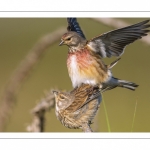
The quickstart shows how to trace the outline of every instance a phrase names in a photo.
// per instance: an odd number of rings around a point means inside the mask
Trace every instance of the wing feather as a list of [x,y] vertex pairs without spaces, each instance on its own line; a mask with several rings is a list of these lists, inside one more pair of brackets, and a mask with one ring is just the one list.
[[123,53],[126,46],[131,43],[138,39],[142,38],[142,37],[147,35],[147,34],[150,30],[145,29],[150,27],[150,24],[147,24],[150,20],[146,20],[139,23],[129,26],[119,29],[108,32],[96,37],[92,39],[88,42],[88,46],[90,46],[92,50],[100,54],[102,58],[103,57],[120,56],[123,54]]
[[66,107],[66,111],[73,112],[74,112],[81,108],[91,101],[95,99],[97,97],[101,95],[101,94],[98,87],[94,87],[90,85],[86,84],[82,84],[82,85],[73,91],[72,94],[74,93],[74,100],[71,105],[67,108]]
[[79,25],[79,23],[78,23],[76,18],[67,18],[68,25],[67,29],[68,31],[72,31],[76,32],[82,37],[85,39],[86,39],[84,34]]

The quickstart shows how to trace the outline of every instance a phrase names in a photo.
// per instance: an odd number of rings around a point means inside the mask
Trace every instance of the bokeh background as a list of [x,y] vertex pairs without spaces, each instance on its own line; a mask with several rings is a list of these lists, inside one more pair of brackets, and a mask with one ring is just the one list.
[[[132,132],[150,132],[150,78],[150,70],[149,66],[150,62],[149,55],[150,57],[150,45],[144,43],[139,40],[126,47],[126,50],[120,61],[112,70],[114,76],[123,79],[134,82],[140,85],[134,92],[123,88],[115,88],[114,90],[108,91],[103,94],[103,99],[98,115],[98,132],[108,132],[106,117],[103,101],[105,103],[109,120],[111,132],[131,132],[134,114],[135,114],[134,126]],[[59,41],[50,46],[44,54],[39,62],[30,73],[28,77],[24,82],[16,97],[16,102],[6,125],[5,132],[27,132],[26,129],[27,125],[31,122],[32,118],[30,111],[40,100],[44,95],[44,91],[47,91],[51,89],[57,88],[65,90],[72,90],[72,87],[70,79],[68,75],[66,64],[67,52],[68,48],[66,46],[58,47]],[[63,26],[67,26],[66,18],[0,18],[0,97],[9,78],[37,41],[44,35],[54,31]],[[89,39],[95,36],[114,29],[110,26],[99,23],[89,18],[79,18],[78,20],[88,40]],[[81,130],[66,129],[56,118],[54,108],[46,114],[45,132],[81,132]],[[121,20],[131,23],[136,23],[149,18],[118,18]],[[115,59],[115,56],[112,59],[104,59],[107,65]],[[136,102],[137,102],[136,113],[134,113]]]

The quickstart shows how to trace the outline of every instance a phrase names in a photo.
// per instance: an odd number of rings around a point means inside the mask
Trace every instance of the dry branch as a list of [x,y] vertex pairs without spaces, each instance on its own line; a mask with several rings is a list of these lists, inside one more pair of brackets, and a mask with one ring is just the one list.
[[61,36],[66,30],[65,28],[61,28],[51,33],[50,33],[42,37],[35,45],[30,51],[25,58],[17,68],[12,75],[9,80],[5,88],[1,98],[2,102],[0,106],[0,131],[3,131],[7,120],[12,110],[13,106],[15,102],[15,97],[18,91],[24,80],[28,75],[37,62],[39,62],[40,59],[43,54],[51,44],[52,44],[58,40],[59,40]]
[[[92,18],[92,20],[94,20],[98,22],[102,23],[108,26],[110,26],[116,28],[120,28],[131,25],[131,24],[128,23],[119,19],[109,18]],[[148,35],[144,37],[140,40],[143,42],[149,45],[150,45],[150,35]]]
[[86,124],[82,126],[82,131],[85,132],[93,132],[92,128],[88,125]]
[[51,92],[49,92],[46,97],[41,100],[33,109],[32,111],[33,119],[31,124],[27,126],[27,131],[30,132],[42,132],[44,131],[45,119],[45,115],[46,111],[47,111],[53,108],[55,105],[54,95],[51,94]]

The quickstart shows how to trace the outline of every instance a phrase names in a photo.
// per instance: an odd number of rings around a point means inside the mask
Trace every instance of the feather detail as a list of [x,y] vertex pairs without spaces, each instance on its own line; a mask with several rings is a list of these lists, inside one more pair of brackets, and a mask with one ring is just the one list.
[[86,39],[84,34],[81,29],[78,23],[76,18],[67,18],[68,25],[67,29],[68,31],[72,31],[76,32],[82,37],[85,39]]
[[94,55],[94,53],[85,48],[81,51],[77,51],[74,53],[69,53],[68,55],[67,64],[69,75],[71,79],[74,88],[81,85],[81,83],[94,85],[99,84],[104,81],[107,80],[108,74],[107,76],[107,71],[108,69],[106,65],[104,65],[104,64],[100,58],[100,56],[98,55]]
[[102,57],[120,56],[122,55],[126,46],[131,43],[138,39],[142,38],[142,37],[147,35],[147,34],[150,30],[145,29],[150,27],[150,24],[146,24],[150,21],[149,20],[145,20],[145,21],[129,26],[122,28],[111,31],[98,36],[90,40],[89,39],[88,45],[91,49],[92,50],[97,53]]
[[[100,105],[100,103],[102,99],[101,94],[98,87],[94,87],[90,85],[86,84],[82,84],[81,86],[71,91],[69,95],[67,93],[67,97],[66,97],[64,92],[64,96],[72,102],[72,104],[71,105],[64,109],[59,111],[60,110],[56,110],[56,114],[58,119],[64,126],[68,128],[72,128],[76,129],[79,128],[83,128],[84,123],[85,124],[90,126],[91,122],[94,118]],[[60,94],[63,94],[63,93],[60,92]],[[73,102],[72,100],[73,97]]]

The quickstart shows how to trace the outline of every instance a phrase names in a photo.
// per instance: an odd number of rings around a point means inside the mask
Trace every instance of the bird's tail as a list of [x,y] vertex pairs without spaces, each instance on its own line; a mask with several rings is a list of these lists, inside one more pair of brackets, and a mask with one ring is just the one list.
[[139,85],[138,85],[135,83],[124,80],[118,80],[119,84],[117,85],[120,87],[126,88],[131,90],[135,90]]
[[134,91],[139,85],[138,85],[135,83],[129,81],[123,80],[121,80],[117,78],[112,77],[110,81],[109,79],[109,82],[105,83],[103,83],[103,85],[101,89],[101,92],[106,92],[104,91],[110,90],[114,88],[119,87],[126,88]]

